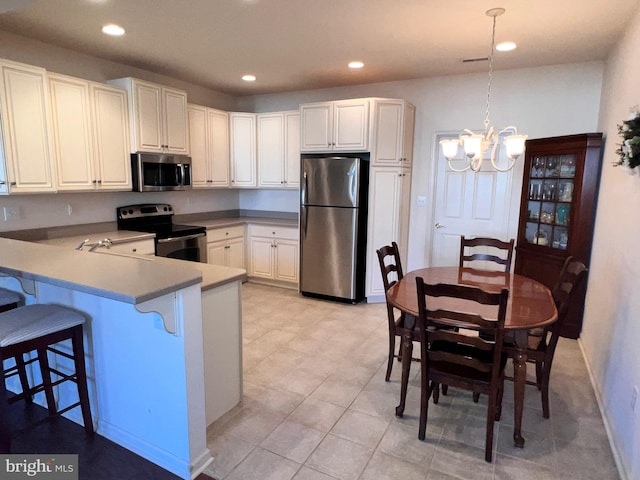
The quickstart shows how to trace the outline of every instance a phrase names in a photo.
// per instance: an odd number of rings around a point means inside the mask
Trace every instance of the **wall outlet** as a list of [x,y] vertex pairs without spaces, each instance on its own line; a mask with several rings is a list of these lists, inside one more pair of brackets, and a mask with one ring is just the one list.
[[70,217],[72,215],[73,211],[73,207],[70,202],[69,204],[68,202],[67,207],[67,213]]
[[418,196],[417,199],[417,205],[420,206],[426,206],[426,197],[424,196]]
[[637,401],[638,393],[638,386],[634,386],[631,397],[631,410],[634,411],[635,411]]
[[11,222],[19,220],[21,218],[20,209],[19,207],[3,207],[4,221],[7,222]]

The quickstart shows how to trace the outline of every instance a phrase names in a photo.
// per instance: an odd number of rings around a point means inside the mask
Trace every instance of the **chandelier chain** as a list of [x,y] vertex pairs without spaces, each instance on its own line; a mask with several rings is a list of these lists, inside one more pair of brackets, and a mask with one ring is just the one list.
[[493,22],[491,44],[491,49],[488,56],[489,60],[488,83],[487,90],[486,107],[484,123],[485,130],[485,134],[489,131],[490,119],[489,121],[491,91],[492,81],[493,60],[493,56],[495,44],[496,17],[497,16],[493,16]]

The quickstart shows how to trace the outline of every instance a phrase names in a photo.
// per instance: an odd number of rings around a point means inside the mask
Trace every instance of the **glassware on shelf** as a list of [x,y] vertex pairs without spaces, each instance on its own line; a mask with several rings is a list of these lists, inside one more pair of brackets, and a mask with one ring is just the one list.
[[548,235],[545,230],[541,229],[539,229],[534,236],[533,241],[532,243],[545,246],[548,245],[549,241],[548,239]]
[[561,225],[567,225],[569,220],[569,206],[567,205],[562,204],[557,206],[556,213],[556,224]]
[[564,155],[562,159],[560,167],[560,176],[567,177],[571,178],[575,176],[576,160],[574,155]]
[[544,176],[545,162],[544,158],[540,157],[535,157],[533,164],[532,177],[540,177]]
[[557,176],[558,174],[557,168],[558,166],[558,162],[556,157],[547,157],[546,164],[546,171],[545,176],[550,177]]
[[559,199],[562,201],[570,202],[572,199],[573,188],[573,184],[570,180],[569,182],[563,183],[562,184]]

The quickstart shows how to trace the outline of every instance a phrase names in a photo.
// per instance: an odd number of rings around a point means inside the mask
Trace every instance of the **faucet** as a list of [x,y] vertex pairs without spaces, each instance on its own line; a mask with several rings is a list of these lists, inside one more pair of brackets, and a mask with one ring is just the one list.
[[77,250],[82,251],[83,247],[89,242],[90,242],[90,240],[89,238],[85,238],[76,248],[75,246],[75,250]]
[[108,238],[99,241],[90,247],[88,251],[93,252],[96,248],[100,247],[104,247],[109,248],[112,246],[112,240]]

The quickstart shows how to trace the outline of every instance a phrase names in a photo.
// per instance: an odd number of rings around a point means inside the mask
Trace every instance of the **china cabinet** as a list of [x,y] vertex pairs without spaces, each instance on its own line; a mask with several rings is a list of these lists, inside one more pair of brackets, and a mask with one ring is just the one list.
[[[585,134],[530,140],[526,141],[526,150],[516,257],[515,272],[532,278],[552,288],[557,278],[564,260],[570,255],[588,266],[590,255],[601,159],[602,133]],[[571,307],[561,335],[571,338],[578,338],[581,329],[584,298],[584,290]]]

